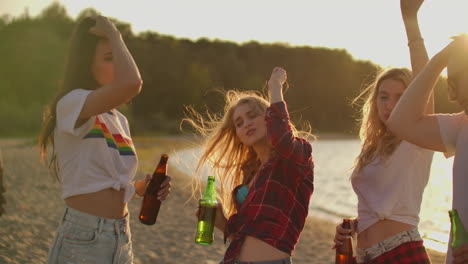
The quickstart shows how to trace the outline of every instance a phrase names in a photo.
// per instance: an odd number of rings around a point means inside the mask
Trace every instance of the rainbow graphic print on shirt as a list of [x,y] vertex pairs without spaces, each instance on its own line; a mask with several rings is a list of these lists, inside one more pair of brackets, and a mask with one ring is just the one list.
[[135,154],[132,141],[129,139],[124,137],[120,134],[111,134],[107,127],[104,123],[100,121],[99,117],[96,117],[94,126],[84,137],[84,139],[89,138],[105,138],[107,143],[108,147],[118,150],[121,156],[135,156]]

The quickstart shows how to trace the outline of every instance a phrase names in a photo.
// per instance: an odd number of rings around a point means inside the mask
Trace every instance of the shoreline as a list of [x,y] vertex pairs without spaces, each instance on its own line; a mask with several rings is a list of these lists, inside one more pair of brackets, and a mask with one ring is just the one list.
[[[40,162],[37,146],[30,140],[20,140],[14,143],[0,139],[5,168],[4,181],[6,188],[6,214],[0,216],[0,263],[45,263],[48,251],[63,211],[64,203],[61,197],[60,184],[51,176],[47,175],[47,169]],[[227,248],[223,241],[223,234],[216,229],[214,243],[209,246],[196,245],[194,241],[197,223],[195,215],[197,204],[195,199],[191,199],[192,189],[192,177],[182,172],[177,164],[169,164],[168,173],[172,178],[172,191],[167,200],[163,202],[156,224],[152,226],[147,226],[140,223],[137,216],[141,205],[141,199],[129,201],[129,208],[135,264],[158,263],[164,264],[187,263],[218,264]],[[294,264],[324,263],[329,264],[334,263],[335,251],[331,249],[335,230],[335,222],[318,218],[312,211],[309,215],[293,256]],[[140,160],[140,165],[135,179],[142,179],[146,173],[152,171],[162,153],[173,153],[197,145],[189,138],[181,138],[172,137],[141,138],[137,136],[134,140]],[[443,264],[445,254],[428,250],[434,264]],[[311,203],[315,202],[312,195]]]

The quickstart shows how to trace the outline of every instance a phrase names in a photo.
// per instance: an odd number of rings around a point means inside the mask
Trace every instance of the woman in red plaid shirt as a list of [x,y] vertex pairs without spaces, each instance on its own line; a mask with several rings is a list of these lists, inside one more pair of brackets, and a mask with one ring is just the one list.
[[[344,229],[338,224],[335,239],[335,246],[340,246],[345,238],[357,232],[357,262],[369,264],[380,263],[397,263],[401,264],[430,263],[430,261],[417,228],[419,221],[419,213],[424,189],[428,181],[433,152],[421,148],[397,137],[387,128],[388,120],[395,106],[411,81],[412,75],[408,69],[390,69],[380,74],[373,85],[366,90],[368,97],[362,109],[363,115],[360,132],[362,143],[361,152],[356,160],[354,169],[351,179],[354,190],[358,198],[358,217],[352,230]],[[410,51],[413,76],[420,72],[429,59],[418,27],[417,13],[424,0],[401,0],[400,5],[408,39],[408,44]],[[433,96],[426,101],[426,113],[433,113]]]
[[[308,213],[309,200],[313,191],[313,171],[312,148],[308,139],[300,137],[290,121],[286,105],[283,99],[282,88],[287,78],[286,70],[275,67],[268,83],[270,96],[270,103],[255,92],[227,91],[225,113],[221,120],[209,118],[209,123],[194,111],[191,113],[196,117],[188,120],[203,133],[209,132],[204,151],[198,165],[211,162],[221,182],[221,192],[223,199],[223,208],[219,208],[215,225],[224,232],[225,240],[230,239],[230,244],[221,263],[240,263],[284,264],[291,263],[291,255],[297,243]],[[303,133],[305,137],[312,135]]]

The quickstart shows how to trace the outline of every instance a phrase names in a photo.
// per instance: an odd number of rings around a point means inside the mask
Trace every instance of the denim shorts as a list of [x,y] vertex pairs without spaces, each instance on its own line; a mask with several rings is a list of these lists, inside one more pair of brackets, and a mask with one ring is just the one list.
[[121,219],[110,219],[92,215],[67,207],[65,210],[61,223],[57,230],[49,251],[47,263],[50,264],[74,263],[125,264],[129,264],[133,263],[133,258],[131,238],[128,215]]
[[[232,263],[235,264],[292,264],[291,256],[287,258],[277,260],[263,261],[238,261],[236,260]],[[220,264],[221,264],[224,262],[220,262]]]

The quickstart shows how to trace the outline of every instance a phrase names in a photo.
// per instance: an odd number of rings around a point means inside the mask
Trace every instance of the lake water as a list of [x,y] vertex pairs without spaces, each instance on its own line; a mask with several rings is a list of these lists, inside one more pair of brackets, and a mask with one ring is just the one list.
[[[360,148],[360,142],[356,139],[321,139],[313,143],[313,153],[315,165],[314,193],[311,200],[309,214],[338,223],[342,218],[357,216],[357,198],[352,189],[349,179],[354,158],[358,155]],[[447,159],[440,153],[435,153],[428,185],[425,190],[421,208],[419,229],[427,247],[444,252],[446,251],[450,227],[448,211],[451,207],[452,197],[452,170],[453,158]],[[171,160],[176,166],[189,175],[193,174],[201,152],[200,148],[193,148],[172,154]],[[201,175],[211,175],[210,168],[204,168]]]

